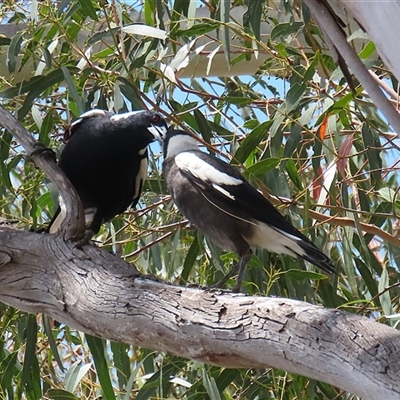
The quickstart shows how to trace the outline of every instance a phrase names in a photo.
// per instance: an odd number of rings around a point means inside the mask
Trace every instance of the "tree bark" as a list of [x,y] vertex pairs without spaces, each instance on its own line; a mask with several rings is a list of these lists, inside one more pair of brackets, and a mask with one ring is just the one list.
[[55,319],[77,329],[103,338],[161,351],[229,368],[237,367],[256,368],[272,366],[326,382],[366,399],[400,399],[400,333],[394,329],[363,317],[288,299],[244,296],[227,291],[174,286],[139,274],[135,267],[110,254],[91,245],[79,250],[61,236],[23,232],[0,224],[0,301],[29,312],[43,312]]

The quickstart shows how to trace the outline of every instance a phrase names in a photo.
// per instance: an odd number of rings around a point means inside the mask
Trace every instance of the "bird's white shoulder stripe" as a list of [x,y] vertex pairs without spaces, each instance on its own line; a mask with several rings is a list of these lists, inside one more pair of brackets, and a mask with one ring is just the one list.
[[225,196],[231,199],[231,200],[235,200],[235,198],[231,193],[220,186],[214,183],[212,185],[214,188],[215,189],[221,193]]
[[196,155],[190,152],[183,152],[175,155],[175,162],[178,167],[182,170],[189,172],[194,176],[199,179],[205,182],[209,182],[213,184],[222,185],[220,184],[226,185],[237,186],[243,183],[243,181],[239,179],[233,177],[225,173],[220,171],[200,158]]

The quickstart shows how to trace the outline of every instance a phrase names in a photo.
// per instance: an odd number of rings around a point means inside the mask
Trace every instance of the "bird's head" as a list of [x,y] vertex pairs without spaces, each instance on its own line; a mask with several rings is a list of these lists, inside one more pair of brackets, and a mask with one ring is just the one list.
[[198,150],[198,141],[192,135],[185,131],[171,128],[167,132],[163,141],[161,141],[163,147],[164,159],[176,156],[178,154],[185,151]]
[[168,126],[163,116],[158,112],[151,110],[134,111],[118,114],[114,114],[108,111],[99,109],[94,109],[84,113],[75,121],[67,129],[63,137],[66,143],[74,134],[80,130],[85,131],[89,130],[98,134],[102,134],[102,132],[128,132],[135,131],[148,132],[147,143],[157,140],[162,142],[165,138],[168,128]]
[[165,118],[158,112],[153,110],[142,110],[140,111],[134,111],[121,114],[116,114],[111,116],[110,120],[114,123],[118,124],[122,126],[126,126],[138,128],[146,128],[152,137],[152,141],[156,140],[163,141],[166,135],[168,128]]

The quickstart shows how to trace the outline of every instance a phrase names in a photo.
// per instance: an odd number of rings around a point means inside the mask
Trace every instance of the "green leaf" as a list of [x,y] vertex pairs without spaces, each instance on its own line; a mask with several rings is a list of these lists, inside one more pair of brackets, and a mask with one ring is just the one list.
[[257,177],[265,174],[276,167],[281,162],[280,158],[268,158],[260,161],[254,164],[248,168],[247,169],[245,173],[246,177],[251,175]]
[[69,71],[66,67],[62,66],[61,68],[69,90],[68,91],[70,95],[75,102],[78,109],[79,115],[83,114],[85,110],[84,104],[82,100],[72,79],[72,77]]
[[96,33],[91,37],[89,38],[87,42],[88,46],[92,46],[94,44],[98,42],[106,39],[110,37],[115,37],[116,34],[120,31],[120,27],[116,27],[111,29],[106,29],[102,31]]
[[386,201],[393,204],[399,202],[398,197],[398,192],[389,187],[385,187],[378,190],[379,195]]
[[21,46],[24,32],[22,31],[18,33],[11,39],[7,54],[7,64],[9,73],[11,73],[15,72],[17,59]]
[[184,262],[182,271],[180,279],[180,284],[182,285],[187,283],[194,264],[200,252],[200,244],[197,236],[196,235],[188,251]]
[[16,367],[18,360],[17,361],[18,354],[18,350],[7,355],[2,361],[0,365],[0,387],[3,391],[8,390],[12,388],[12,380],[14,375],[17,371]]
[[369,168],[371,176],[371,184],[374,186],[379,187],[381,183],[382,179],[381,173],[382,165],[382,160],[380,155],[381,151],[381,146],[378,134],[370,129],[368,123],[363,123],[361,131],[364,145],[367,150],[367,156],[369,163]]
[[23,367],[21,381],[21,387],[24,388],[29,398],[37,399],[41,399],[40,370],[38,360],[36,356],[37,330],[36,315],[28,314],[28,322],[26,330],[26,349],[24,357]]
[[211,400],[221,400],[221,396],[220,395],[214,378],[209,376],[207,373],[205,366],[203,369],[203,383],[208,395],[210,399]]
[[112,386],[107,362],[105,356],[105,352],[104,343],[102,339],[86,334],[85,336],[91,352],[99,381],[102,389],[105,400],[115,400],[115,394]]
[[111,341],[111,349],[113,356],[114,366],[117,372],[119,388],[122,391],[126,387],[127,383],[127,377],[131,374],[131,370],[130,359],[127,353],[132,349],[128,344],[115,342]]
[[291,158],[295,152],[299,144],[302,139],[302,128],[299,124],[295,124],[292,128],[289,136],[286,142],[283,154],[283,158]]
[[359,54],[359,57],[362,59],[367,59],[372,56],[372,54],[376,51],[376,47],[374,43],[371,41],[369,41]]
[[198,126],[198,129],[201,134],[203,138],[207,143],[211,144],[211,140],[213,136],[209,125],[208,122],[201,111],[200,110],[196,108],[194,111],[194,115]]
[[72,364],[69,368],[65,376],[64,383],[67,391],[71,392],[75,391],[78,385],[82,380],[84,376],[88,373],[93,363],[87,363],[85,364],[80,360]]
[[310,271],[306,271],[298,269],[291,269],[287,271],[286,271],[285,275],[298,281],[309,280],[326,280],[328,276],[320,273]]
[[230,0],[219,0],[220,4],[220,19],[224,24],[222,27],[222,40],[224,51],[225,58],[227,63],[228,70],[230,70],[230,35],[229,28],[230,14],[229,16],[230,10]]
[[[55,342],[51,327],[50,325],[49,318],[45,313],[42,317],[43,321],[44,330],[48,338],[51,351],[53,356],[56,361],[58,366],[62,372],[64,372],[64,368],[58,350],[56,342]],[[42,203],[45,196],[51,200],[51,204],[53,204],[53,201],[52,196],[50,192],[47,192],[42,195],[37,201],[38,207],[42,206],[42,209],[45,208],[43,203],[42,205]],[[52,209],[49,207],[45,207],[48,209]]]
[[74,394],[62,389],[51,389],[46,392],[46,399],[57,400],[79,400],[79,398],[74,395]]
[[256,39],[260,41],[260,29],[262,14],[262,7],[265,1],[261,0],[246,0],[245,3],[247,7],[247,10],[243,16],[243,25],[248,28],[251,28],[252,32],[253,32]]
[[171,376],[175,376],[185,364],[184,362],[180,361],[175,357],[169,364],[163,366],[160,370],[153,374],[151,378],[146,382],[140,390],[135,399],[136,400],[147,400],[155,396],[157,390],[162,384],[162,392],[165,397],[168,394],[171,386],[170,380]]
[[370,270],[369,269],[365,264],[363,261],[356,257],[354,258],[358,271],[359,271],[363,281],[366,285],[368,289],[371,296],[372,297],[374,297],[378,295],[379,291],[377,282],[372,275]]
[[176,31],[175,35],[179,37],[186,37],[199,36],[215,30],[221,27],[220,23],[207,22],[205,23],[197,23],[194,25],[189,29],[185,29]]
[[232,159],[240,163],[244,163],[249,156],[259,144],[262,140],[266,138],[268,134],[268,130],[271,125],[271,121],[267,121],[260,124],[255,128],[246,137]]
[[384,314],[384,315],[388,316],[393,314],[393,310],[391,302],[390,292],[388,291],[383,292],[389,285],[389,278],[387,268],[383,268],[381,277],[380,278],[378,286],[379,293],[381,293],[379,297],[380,301]]
[[49,134],[53,131],[54,127],[54,120],[52,110],[49,110],[49,111],[43,120],[41,128],[39,134],[39,141],[45,145],[45,146],[49,146],[50,144],[50,136]]
[[285,162],[285,168],[291,180],[299,190],[303,190],[302,180],[301,179],[299,174],[295,163],[293,160],[290,159]]
[[98,21],[98,17],[96,11],[96,10],[92,2],[92,0],[84,0],[82,1],[78,1],[79,5],[80,3],[81,8],[85,14],[87,16],[91,18],[96,21]]
[[302,97],[307,87],[306,83],[300,84],[295,83],[297,84],[292,85],[292,86],[287,93],[285,101],[285,111],[288,112],[294,110],[302,99]]
[[271,31],[271,40],[281,39],[285,37],[294,33],[296,33],[304,26],[303,22],[293,22],[291,23],[282,23],[275,26]]

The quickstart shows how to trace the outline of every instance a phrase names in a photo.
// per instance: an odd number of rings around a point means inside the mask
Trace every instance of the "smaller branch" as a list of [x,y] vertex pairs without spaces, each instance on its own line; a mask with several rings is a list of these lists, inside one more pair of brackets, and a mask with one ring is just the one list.
[[74,188],[57,164],[54,153],[51,149],[36,141],[26,129],[21,124],[16,118],[0,105],[0,122],[19,142],[23,147],[27,154],[27,158],[31,159],[49,178],[56,186],[64,201],[67,211],[66,217],[61,227],[61,231],[64,235],[64,239],[67,240],[82,236],[84,229],[84,214],[82,205],[79,197]]
[[373,71],[369,70],[370,75],[371,75],[374,80],[390,97],[394,102],[395,100],[397,107],[399,103],[399,97],[398,93],[391,88],[387,83],[379,78]]
[[371,99],[375,104],[383,113],[398,136],[400,137],[400,117],[397,111],[383,93],[371,75],[354,50],[347,41],[340,27],[338,27],[332,16],[323,4],[314,0],[303,0],[307,6],[318,24],[325,33],[334,44],[336,49],[342,56],[349,67],[369,94]]

